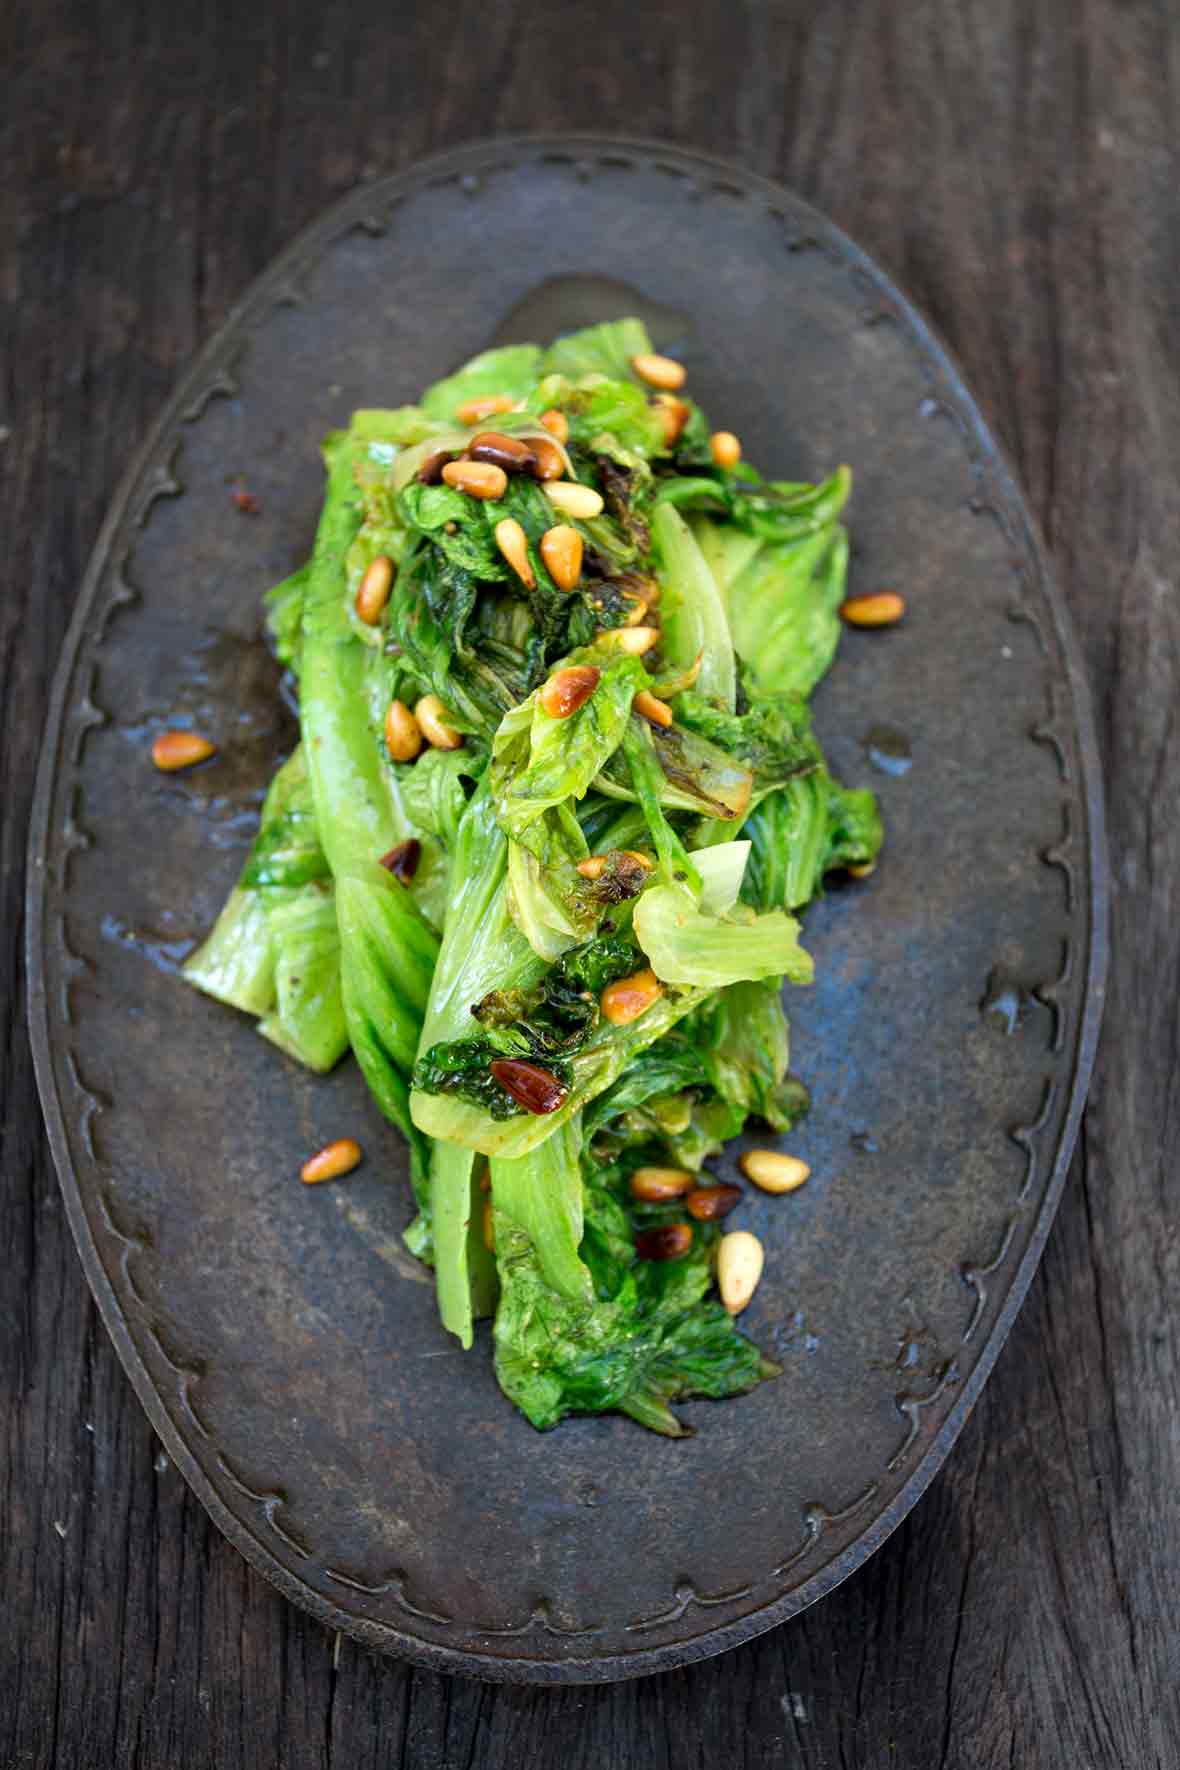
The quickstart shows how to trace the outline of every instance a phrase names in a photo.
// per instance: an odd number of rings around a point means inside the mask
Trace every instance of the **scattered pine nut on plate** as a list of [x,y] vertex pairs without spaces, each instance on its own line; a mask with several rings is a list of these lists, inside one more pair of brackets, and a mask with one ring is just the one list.
[[162,772],[174,772],[194,766],[212,757],[216,752],[216,747],[210,740],[195,732],[184,730],[175,730],[162,733],[152,742],[151,755],[155,767]]
[[811,1172],[809,1165],[801,1159],[786,1153],[764,1149],[746,1150],[739,1159],[739,1166],[744,1175],[762,1191],[773,1194],[784,1194],[795,1190],[806,1182]]
[[844,620],[850,625],[868,628],[882,627],[895,624],[902,619],[905,612],[905,602],[900,594],[889,590],[857,596],[847,600],[841,605],[840,612]]
[[308,1185],[334,1180],[347,1174],[358,1166],[362,1158],[362,1152],[358,1143],[350,1137],[343,1137],[326,1145],[304,1163],[300,1173],[301,1180]]

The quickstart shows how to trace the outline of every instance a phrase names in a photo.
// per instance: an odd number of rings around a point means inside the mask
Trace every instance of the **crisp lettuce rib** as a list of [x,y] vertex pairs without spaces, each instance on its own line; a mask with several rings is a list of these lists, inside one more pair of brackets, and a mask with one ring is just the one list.
[[319,835],[303,751],[299,747],[277,772],[264,803],[259,831],[241,875],[209,936],[184,964],[185,980],[226,1004],[258,1017],[258,1031],[298,1061],[320,1072],[330,1070],[349,1047],[341,991],[335,894]]
[[380,866],[381,857],[400,839],[385,781],[384,763],[366,717],[366,647],[352,629],[347,598],[347,555],[361,525],[362,501],[354,474],[358,446],[346,435],[337,434],[324,445],[329,480],[304,597],[300,671],[301,723],[321,841],[335,881],[340,938],[344,1006],[350,1041],[380,1108],[407,1136],[419,1167],[426,1157],[409,1112],[408,1077],[427,1000],[438,943],[406,887]]

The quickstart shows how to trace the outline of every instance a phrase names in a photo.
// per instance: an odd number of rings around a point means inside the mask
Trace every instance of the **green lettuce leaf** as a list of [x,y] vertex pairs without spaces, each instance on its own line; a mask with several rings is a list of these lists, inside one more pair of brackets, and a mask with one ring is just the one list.
[[613,380],[635,380],[630,360],[636,355],[651,354],[653,347],[647,328],[636,318],[624,318],[583,328],[556,340],[543,355],[539,371],[544,375],[559,374],[573,381],[588,375],[600,375]]
[[578,1255],[583,1233],[583,1186],[580,1166],[581,1126],[576,1116],[530,1155],[519,1159],[493,1158],[490,1165],[491,1187],[497,1235],[506,1223],[527,1235],[543,1282],[568,1303],[590,1306],[594,1297],[590,1273]]
[[711,914],[701,907],[690,886],[674,881],[649,886],[636,903],[633,918],[635,936],[661,981],[682,987],[713,989],[730,983],[786,975],[793,984],[811,983],[813,976],[812,958],[798,945],[799,923],[779,910],[756,916],[745,904],[721,914]]
[[652,536],[660,558],[662,638],[663,651],[670,664],[687,669],[699,660],[698,695],[732,713],[736,699],[736,676],[733,647],[724,604],[712,572],[690,528],[676,509],[665,503],[656,509],[652,523]]
[[752,800],[798,775],[809,773],[822,766],[822,755],[812,733],[810,712],[805,701],[798,695],[751,696],[745,713],[723,712],[692,689],[678,695],[675,710],[678,724],[724,751],[749,770],[753,780]]
[[322,1074],[333,1068],[348,1047],[349,1040],[342,994],[340,942],[334,893],[319,885],[288,893],[268,906],[269,930],[275,952],[275,999],[273,1008],[259,1021],[258,1032],[299,1061]]
[[302,626],[303,601],[309,569],[305,564],[264,595],[265,627],[279,662],[298,676]]
[[293,887],[331,878],[330,870],[320,837],[304,749],[299,745],[277,772],[265,800],[259,828],[240,878],[244,887],[277,886]]
[[791,781],[762,800],[744,826],[741,834],[751,842],[751,854],[743,884],[742,899],[758,911],[799,909],[820,893],[826,873],[853,865],[869,865],[875,860],[884,836],[875,795],[864,789],[844,789],[824,767]]
[[424,394],[420,402],[421,408],[429,418],[453,423],[459,407],[475,399],[504,395],[520,401],[530,391],[541,371],[542,354],[538,347],[525,344],[490,349],[475,356],[452,375],[432,385]]
[[348,555],[363,518],[362,495],[353,472],[360,446],[347,435],[335,435],[325,443],[328,484],[304,600],[301,676],[301,724],[319,836],[335,881],[344,1006],[351,1044],[378,1104],[409,1138],[415,1174],[422,1175],[426,1152],[409,1116],[408,1083],[438,943],[408,890],[380,866],[380,860],[406,833],[388,788],[388,759],[370,724],[366,694],[368,647],[354,634],[344,594]]
[[278,769],[263,805],[260,828],[241,875],[210,934],[183,966],[184,979],[208,994],[259,1019],[258,1031],[297,1060],[322,1073],[332,1068],[349,1046],[342,1004],[335,895],[316,820],[302,747]]

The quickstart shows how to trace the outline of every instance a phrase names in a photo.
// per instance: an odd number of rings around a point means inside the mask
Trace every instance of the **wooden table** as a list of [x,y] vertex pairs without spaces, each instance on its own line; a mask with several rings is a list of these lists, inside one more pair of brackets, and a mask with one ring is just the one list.
[[[5,583],[0,608],[0,996],[7,1010],[0,1056],[0,1562],[0,1766],[157,1770],[313,1770],[794,1766],[884,1770],[1146,1770],[1180,1764],[1180,1359],[1178,993],[1180,985],[1180,702],[1180,389],[1177,385],[1180,13],[1160,0],[883,0],[504,3],[170,6],[10,0],[2,24],[7,94],[0,120],[0,292],[6,321],[0,466]],[[1091,669],[1110,791],[1115,959],[1101,1059],[1074,1171],[1042,1269],[981,1403],[931,1492],[872,1562],[820,1606],[741,1650],[681,1673],[611,1688],[549,1693],[471,1685],[372,1657],[291,1609],[224,1543],[163,1457],[99,1323],[70,1240],[45,1145],[25,1032],[21,962],[23,867],[33,770],[51,675],[83,567],[117,478],[181,368],[279,246],[354,183],[466,136],[552,126],[616,128],[710,148],[794,185],[878,256],[942,328],[1017,465],[1052,547]]]

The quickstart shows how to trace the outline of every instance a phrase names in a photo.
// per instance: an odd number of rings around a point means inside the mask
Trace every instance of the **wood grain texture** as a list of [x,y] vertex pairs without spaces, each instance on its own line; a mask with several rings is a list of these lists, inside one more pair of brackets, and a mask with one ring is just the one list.
[[[1164,0],[897,0],[757,0],[519,4],[176,6],[10,0],[0,15],[0,301],[4,302],[0,490],[5,567],[0,609],[0,1340],[0,1767],[222,1770],[513,1770],[803,1766],[803,1770],[1172,1770],[1180,1760],[1180,1327],[1178,1030],[1180,826],[1172,811],[1180,750],[1180,515],[1177,321],[1180,17]],[[636,1685],[543,1693],[465,1684],[374,1658],[288,1608],[222,1540],[164,1460],[98,1323],[70,1241],[45,1148],[24,1027],[21,894],[32,775],[51,674],[86,557],[119,475],[182,366],[280,244],[355,182],[477,133],[562,125],[643,132],[730,155],[801,190],[872,251],[938,323],[1014,459],[1052,546],[1093,674],[1110,794],[1115,956],[1104,1041],[1081,1147],[1043,1267],[981,1403],[928,1497],[857,1577],[793,1623],[718,1661]]]

